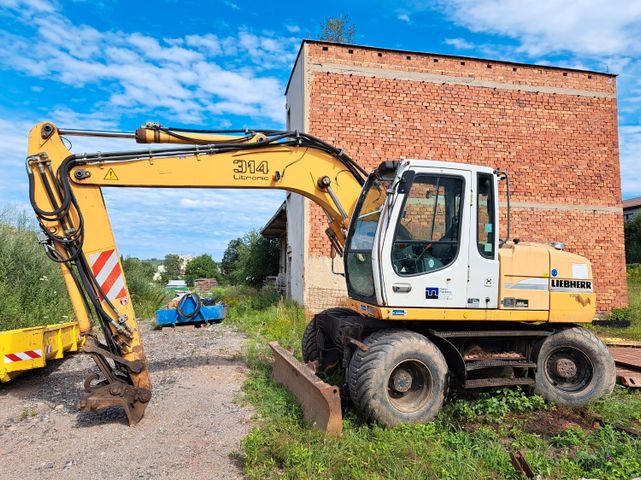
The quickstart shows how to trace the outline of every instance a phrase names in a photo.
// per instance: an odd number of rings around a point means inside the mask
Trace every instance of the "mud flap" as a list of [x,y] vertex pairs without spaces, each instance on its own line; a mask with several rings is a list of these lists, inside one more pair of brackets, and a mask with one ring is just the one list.
[[269,345],[274,352],[273,379],[287,388],[296,398],[302,407],[304,419],[314,427],[328,434],[338,436],[342,434],[342,419],[340,395],[338,387],[325,382],[316,376],[313,369],[297,360],[291,353],[282,347],[276,342],[270,342]]

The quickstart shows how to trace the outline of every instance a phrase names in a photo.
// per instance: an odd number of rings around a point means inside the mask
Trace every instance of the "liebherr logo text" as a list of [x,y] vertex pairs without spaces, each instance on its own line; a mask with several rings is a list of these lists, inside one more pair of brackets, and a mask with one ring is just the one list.
[[592,281],[578,280],[551,279],[551,288],[553,289],[569,291],[592,291]]
[[269,167],[267,161],[256,162],[255,160],[233,160],[235,167],[233,170],[234,175],[233,176],[234,180],[269,180]]

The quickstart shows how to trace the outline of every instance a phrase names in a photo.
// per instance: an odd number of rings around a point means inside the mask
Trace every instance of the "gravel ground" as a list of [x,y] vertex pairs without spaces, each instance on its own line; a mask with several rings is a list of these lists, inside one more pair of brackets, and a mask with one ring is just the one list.
[[84,376],[96,367],[88,355],[73,355],[64,360],[50,362],[46,368],[32,371],[0,387],[0,478],[40,479],[44,477],[142,479],[153,478],[190,479],[243,479],[240,441],[251,427],[252,409],[239,403],[240,391],[246,372],[242,351],[244,340],[242,335],[223,324],[192,330],[168,329],[153,332],[145,323],[141,328],[151,373],[153,396],[141,422],[136,427],[129,427],[123,410],[112,408],[97,412],[80,412],[75,408],[82,395]]

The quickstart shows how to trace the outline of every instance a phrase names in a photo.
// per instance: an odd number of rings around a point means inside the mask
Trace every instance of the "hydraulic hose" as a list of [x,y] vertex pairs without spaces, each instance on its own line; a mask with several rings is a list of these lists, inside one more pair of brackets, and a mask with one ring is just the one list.
[[[176,306],[176,310],[179,316],[180,317],[189,320],[196,317],[200,312],[202,306],[202,302],[200,298],[197,294],[188,293],[184,295],[179,301]],[[182,309],[183,303],[190,297],[195,303],[195,308],[193,312],[186,314]]]

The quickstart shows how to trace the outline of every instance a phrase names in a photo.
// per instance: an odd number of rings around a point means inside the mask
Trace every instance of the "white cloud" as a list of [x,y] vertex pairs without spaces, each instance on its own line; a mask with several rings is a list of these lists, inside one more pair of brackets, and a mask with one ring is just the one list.
[[457,23],[466,27],[473,31],[497,34],[516,39],[520,42],[522,51],[532,56],[554,53],[570,52],[575,54],[599,56],[640,53],[639,31],[641,33],[641,2],[637,0],[614,3],[610,0],[578,0],[570,1],[548,0],[539,0],[535,2],[524,2],[520,0],[450,0],[441,2],[441,6]]
[[397,19],[404,22],[409,23],[407,24],[411,23],[411,21],[410,16],[406,13],[402,12],[397,14]]
[[[119,130],[121,117],[161,118],[172,124],[187,122],[199,123],[210,128],[232,128],[228,115],[249,115],[254,126],[281,127],[284,119],[284,74],[293,62],[299,41],[287,31],[285,36],[243,29],[232,35],[192,34],[177,38],[158,38],[133,31],[101,30],[89,25],[76,25],[61,14],[59,6],[42,1],[0,0],[0,18],[13,20],[0,25],[0,42],[11,47],[0,49],[0,67],[21,72],[28,87],[36,91],[42,87],[31,85],[42,78],[92,93],[93,103],[73,103],[73,99],[49,97],[42,110],[15,112],[0,111],[0,165],[4,174],[0,178],[0,205],[25,204],[27,199],[27,178],[24,165],[28,131],[37,121],[50,120],[64,127],[99,130]],[[196,253],[209,252],[219,258],[230,239],[241,236],[251,228],[261,228],[284,199],[283,192],[272,191],[165,189],[103,189],[121,252],[144,257],[161,256],[167,252]],[[120,150],[133,147],[131,141],[69,136],[75,153]],[[47,117],[39,119],[45,107]],[[77,111],[81,104],[85,111]]]
[[285,25],[285,28],[291,33],[298,33],[302,30],[301,29],[299,26],[295,25]]
[[31,14],[38,12],[42,12],[49,13],[55,11],[55,7],[51,2],[44,0],[2,0],[2,6],[15,9],[20,10],[26,13]]
[[631,125],[629,126],[622,126],[619,128],[620,136],[620,156],[622,176],[622,191],[624,197],[637,196],[641,196],[641,125]]
[[5,13],[24,23],[24,33],[16,34],[0,28],[0,42],[13,47],[0,50],[0,64],[34,76],[44,76],[75,87],[96,86],[111,94],[104,105],[112,112],[124,114],[128,111],[165,111],[181,122],[205,122],[212,114],[225,115],[239,112],[282,124],[284,116],[283,82],[275,76],[262,73],[270,69],[286,68],[293,63],[298,40],[292,37],[281,37],[270,34],[256,34],[242,29],[237,35],[221,38],[213,34],[189,35],[182,38],[159,39],[136,32],[100,31],[90,26],[73,24],[64,16],[51,10],[23,9],[15,0],[0,7]]
[[[641,107],[641,17],[641,0],[614,2],[606,0],[576,0],[572,1],[542,0],[535,2],[525,2],[517,0],[443,0],[438,4],[455,23],[474,32],[496,35],[495,39],[474,47],[477,51],[488,57],[509,60],[524,60],[533,59],[536,63],[561,65],[571,68],[596,69],[620,74],[617,80],[619,107],[621,148],[620,152],[623,195],[641,195],[641,127],[637,125]],[[455,46],[453,39],[447,39],[446,43]],[[515,41],[506,44],[507,37]]]
[[460,38],[448,38],[444,40],[444,43],[453,47],[459,50],[466,50],[473,49],[474,45],[464,39],[459,37]]
[[[161,189],[113,188],[103,190],[114,231],[120,250],[126,254],[147,258],[155,256],[160,257],[169,252],[188,254],[212,253],[215,258],[220,259],[229,240],[243,235],[252,228],[260,229],[284,200],[284,193],[276,191],[181,189]],[[243,208],[249,204],[252,208]]]

